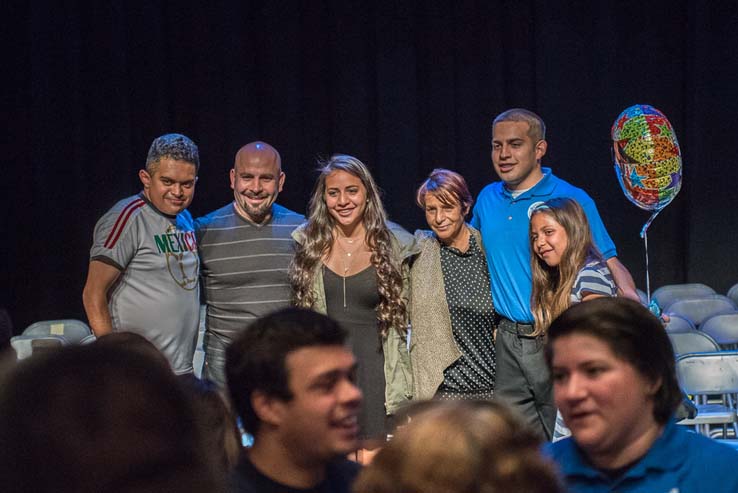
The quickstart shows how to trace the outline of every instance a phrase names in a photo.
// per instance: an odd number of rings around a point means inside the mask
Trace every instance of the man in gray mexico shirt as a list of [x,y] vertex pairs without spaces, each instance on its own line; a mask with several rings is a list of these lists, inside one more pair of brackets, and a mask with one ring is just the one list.
[[154,140],[148,154],[145,169],[138,171],[143,187],[142,193],[120,200],[96,223],[87,279],[83,293],[83,302],[90,325],[97,337],[116,331],[129,331],[139,333],[154,344],[168,359],[176,374],[191,373],[199,316],[198,258],[193,219],[186,209],[193,199],[199,166],[199,153],[196,145],[183,134],[166,134]]
[[203,376],[212,380],[221,387],[225,386],[224,365],[225,349],[238,334],[255,319],[288,305],[291,295],[288,277],[288,268],[294,252],[291,232],[304,221],[304,217],[275,203],[285,181],[285,174],[281,168],[281,157],[275,148],[265,142],[253,142],[242,147],[236,154],[234,165],[230,172],[230,184],[234,194],[234,202],[196,220],[196,233],[200,256],[204,296],[207,307],[206,330],[204,339],[205,361]]

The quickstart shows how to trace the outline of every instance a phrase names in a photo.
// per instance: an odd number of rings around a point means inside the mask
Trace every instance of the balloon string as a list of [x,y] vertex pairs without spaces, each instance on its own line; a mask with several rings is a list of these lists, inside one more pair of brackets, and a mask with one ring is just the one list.
[[653,213],[648,220],[644,225],[640,233],[641,238],[645,238],[646,234],[647,231],[653,221],[656,217],[661,211],[663,209],[659,209],[659,210]]
[[646,286],[647,302],[650,306],[651,300],[650,281],[648,252],[647,231],[653,221],[660,212],[661,208],[651,215],[647,222],[644,225],[641,231],[640,235],[644,240],[645,251],[646,273]]
[[646,229],[647,231],[647,225],[641,233],[641,237],[644,239],[645,253],[646,278],[646,287],[647,301],[647,305],[650,306],[651,302],[650,280],[649,269],[648,245],[647,236]]

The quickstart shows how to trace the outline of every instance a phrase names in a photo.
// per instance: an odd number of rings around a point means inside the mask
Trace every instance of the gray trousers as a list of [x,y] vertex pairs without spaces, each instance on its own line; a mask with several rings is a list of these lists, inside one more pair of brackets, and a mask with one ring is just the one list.
[[533,329],[531,325],[518,324],[503,317],[499,323],[496,338],[496,372],[495,397],[506,402],[520,413],[524,420],[546,440],[551,440],[556,420],[556,410],[553,400],[553,387],[549,369],[545,361],[544,350],[545,339],[541,336],[533,337],[529,335]]

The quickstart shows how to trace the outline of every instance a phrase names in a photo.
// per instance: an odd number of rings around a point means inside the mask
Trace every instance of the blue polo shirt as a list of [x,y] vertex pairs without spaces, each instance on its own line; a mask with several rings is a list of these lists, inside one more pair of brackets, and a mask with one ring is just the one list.
[[722,493],[738,493],[738,451],[728,446],[693,432],[671,420],[666,426],[663,433],[654,443],[646,455],[616,480],[611,480],[589,464],[571,437],[545,446],[544,450],[558,465],[570,493],[601,493],[606,492],[637,493],[694,493],[699,492]]
[[532,290],[532,279],[530,263],[529,228],[530,213],[537,205],[550,199],[562,197],[574,199],[581,205],[588,218],[594,242],[604,258],[608,259],[617,255],[616,248],[601,219],[594,202],[584,191],[554,176],[549,168],[543,167],[544,176],[534,187],[515,198],[501,181],[489,184],[480,192],[473,210],[471,225],[480,230],[487,256],[493,298],[496,311],[508,319],[521,323],[534,323],[530,305]]

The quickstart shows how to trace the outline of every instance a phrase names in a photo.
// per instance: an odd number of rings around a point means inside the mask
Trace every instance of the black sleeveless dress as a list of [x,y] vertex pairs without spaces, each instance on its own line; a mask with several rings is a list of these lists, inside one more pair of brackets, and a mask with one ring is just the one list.
[[385,425],[385,392],[384,359],[378,334],[376,310],[379,300],[375,267],[371,266],[356,274],[345,278],[345,300],[344,296],[344,278],[324,266],[323,273],[327,312],[329,316],[338,321],[349,332],[349,344],[358,361],[357,383],[363,394],[363,407],[359,418],[362,438],[373,438],[384,439],[387,431]]

